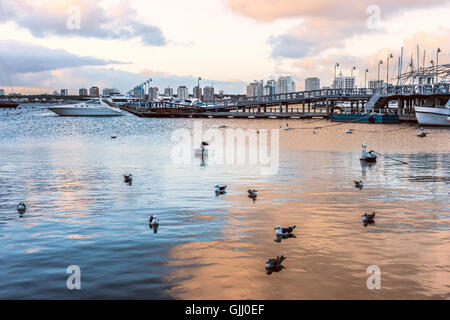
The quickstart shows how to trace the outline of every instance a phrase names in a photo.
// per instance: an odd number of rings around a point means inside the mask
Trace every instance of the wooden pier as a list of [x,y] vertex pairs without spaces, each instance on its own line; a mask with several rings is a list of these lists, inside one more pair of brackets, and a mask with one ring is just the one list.
[[[450,83],[441,83],[434,85],[413,85],[391,86],[376,90],[365,88],[343,89],[327,89],[279,94],[255,97],[241,97],[232,99],[216,100],[213,104],[203,107],[179,104],[168,101],[145,102],[121,108],[139,117],[197,118],[231,118],[254,119],[278,119],[329,118],[334,114],[367,114],[371,112],[388,115],[398,115],[399,121],[416,122],[415,116],[414,105],[421,105],[425,100],[434,99],[441,101],[450,99]],[[397,108],[389,107],[392,101],[397,102]]]

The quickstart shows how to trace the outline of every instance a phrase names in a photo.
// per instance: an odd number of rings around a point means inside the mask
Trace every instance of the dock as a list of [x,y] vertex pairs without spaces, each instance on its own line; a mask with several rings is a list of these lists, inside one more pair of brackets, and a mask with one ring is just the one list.
[[[122,109],[139,117],[148,118],[227,118],[250,119],[290,119],[321,118],[326,119],[331,118],[335,121],[348,121],[353,122],[352,118],[361,118],[361,115],[367,115],[367,120],[361,122],[379,123],[416,122],[414,106],[423,104],[425,100],[435,99],[440,100],[450,99],[450,84],[442,83],[434,85],[411,85],[393,86],[377,89],[364,88],[344,89],[326,89],[279,94],[255,97],[242,97],[231,99],[217,100],[205,107],[192,106],[174,103],[169,101],[145,102],[122,107]],[[389,106],[391,101],[397,102],[397,109]],[[373,122],[368,114],[378,114]]]

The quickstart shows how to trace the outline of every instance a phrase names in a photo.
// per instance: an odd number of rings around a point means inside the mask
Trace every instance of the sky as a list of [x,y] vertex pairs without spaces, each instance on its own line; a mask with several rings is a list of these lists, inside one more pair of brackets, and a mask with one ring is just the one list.
[[440,47],[439,63],[450,63],[450,0],[182,0],[102,0],[0,0],[0,88],[26,94],[42,93],[67,88],[71,94],[77,94],[80,87],[117,88],[124,93],[151,77],[153,85],[162,90],[169,86],[175,89],[182,84],[192,89],[197,83],[197,78],[202,77],[201,86],[214,86],[216,91],[222,90],[231,94],[244,93],[246,85],[254,80],[264,80],[290,75],[296,82],[298,91],[304,89],[304,79],[310,77],[320,77],[322,86],[329,86],[334,76],[334,65],[339,62],[338,72],[349,76],[354,65],[357,86],[364,86],[364,71],[368,68],[367,80],[376,80],[378,61],[383,60],[379,78],[386,79],[388,54],[392,53],[394,58],[390,59],[389,79],[396,75],[400,50],[404,46],[405,69],[413,54],[413,61],[417,63],[416,45],[420,47],[420,65],[425,51],[425,64],[429,66],[432,59],[436,62],[436,49]]

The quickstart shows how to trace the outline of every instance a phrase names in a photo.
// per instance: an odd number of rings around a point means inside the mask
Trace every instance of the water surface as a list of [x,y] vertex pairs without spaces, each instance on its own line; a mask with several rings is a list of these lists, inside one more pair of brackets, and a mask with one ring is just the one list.
[[[171,139],[173,131],[180,128],[193,129],[194,119],[141,119],[128,114],[118,118],[61,118],[38,106],[27,105],[15,111],[0,110],[0,298],[27,299],[97,299],[120,298],[147,299],[376,299],[450,298],[450,210],[448,192],[450,165],[450,130],[429,127],[427,138],[416,138],[417,128],[413,125],[332,124],[326,120],[289,120],[290,131],[280,130],[279,151],[279,171],[274,175],[262,175],[258,165],[219,165],[195,158],[191,164],[175,164],[170,157],[175,144]],[[226,125],[230,128],[279,129],[286,121],[266,120],[204,119],[201,123],[205,129]],[[381,156],[376,165],[362,166],[358,158],[362,142],[367,142],[370,148],[406,164]],[[66,268],[70,265],[79,265],[82,275],[82,290],[68,290]],[[366,268],[375,264],[381,268],[381,290],[368,290]],[[287,257],[283,271],[267,275],[264,268],[265,259],[282,254]],[[273,227],[297,224],[296,237],[276,242]],[[361,214],[374,211],[378,214],[375,225],[363,227]],[[153,214],[159,215],[161,225],[156,234],[148,225],[148,217]],[[216,197],[213,186],[219,183],[228,184],[228,194]],[[22,199],[29,205],[26,214],[20,218],[15,208]],[[260,193],[255,203],[245,195],[250,186]],[[122,175],[130,173],[135,177],[132,186],[123,183]],[[366,186],[361,190],[354,188],[352,180],[363,180]],[[347,128],[355,128],[355,134],[344,134]]]

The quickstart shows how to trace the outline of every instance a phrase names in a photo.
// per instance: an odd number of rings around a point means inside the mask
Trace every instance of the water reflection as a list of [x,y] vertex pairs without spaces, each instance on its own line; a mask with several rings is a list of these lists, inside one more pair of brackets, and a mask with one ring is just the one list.
[[[65,287],[65,266],[78,263],[83,271],[83,289],[75,298],[118,298],[247,299],[311,299],[450,298],[448,288],[450,284],[448,185],[450,168],[448,131],[433,128],[433,139],[422,140],[408,139],[417,132],[414,126],[394,125],[392,132],[366,132],[367,125],[355,123],[353,134],[349,135],[339,126],[320,129],[319,135],[295,127],[319,126],[321,121],[290,121],[291,130],[280,130],[280,166],[276,175],[263,177],[257,167],[249,165],[217,165],[197,156],[191,165],[175,165],[171,161],[171,132],[179,128],[191,128],[194,120],[174,119],[144,119],[128,116],[112,119],[59,118],[37,108],[29,108],[20,115],[0,118],[0,142],[2,146],[0,161],[0,247],[0,273],[4,276],[0,284],[0,298],[74,298]],[[215,128],[225,124],[233,128],[276,128],[286,123],[276,120],[262,121],[204,119],[204,127]],[[360,163],[359,158],[361,141],[366,141],[375,151],[406,161],[408,166],[381,156],[376,164]],[[383,276],[382,289],[376,292],[366,290],[367,266],[379,265]],[[285,269],[267,276],[262,265],[268,257],[287,256]],[[273,226],[297,224],[296,234],[286,238],[274,236]],[[363,226],[361,213],[377,211],[377,223]],[[150,215],[157,215],[164,223],[162,231],[145,223]],[[122,175],[131,172],[138,177],[132,187],[123,182]],[[26,200],[27,212],[22,218],[17,214],[16,204]],[[226,194],[216,196],[213,187],[219,183],[228,185]],[[246,195],[250,186],[259,189],[257,201],[251,201]],[[364,180],[364,188],[357,191],[351,181]],[[386,126],[373,125],[369,128],[375,131]],[[115,134],[121,139],[110,139]]]

